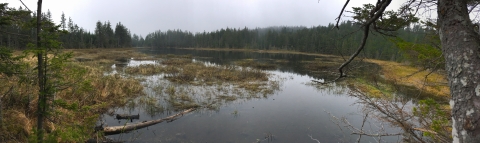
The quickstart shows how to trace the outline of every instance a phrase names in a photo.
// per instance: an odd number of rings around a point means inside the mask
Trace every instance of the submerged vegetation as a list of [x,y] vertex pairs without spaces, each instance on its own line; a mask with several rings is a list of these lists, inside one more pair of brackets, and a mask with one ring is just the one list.
[[157,94],[154,98],[166,101],[163,106],[168,109],[179,110],[188,109],[201,106],[216,110],[223,102],[229,102],[244,98],[255,98],[266,97],[274,93],[279,87],[279,83],[281,79],[276,79],[265,71],[256,68],[244,67],[233,65],[220,65],[208,64],[196,61],[189,55],[157,55],[154,63],[125,67],[123,71],[128,74],[144,76],[161,75],[156,79],[150,79],[145,82]]
[[233,65],[206,65],[200,62],[193,62],[191,58],[182,58],[186,56],[181,56],[177,57],[173,57],[165,59],[159,59],[159,64],[144,64],[137,66],[126,67],[125,72],[129,74],[141,74],[145,75],[158,74],[164,74],[164,77],[173,82],[182,83],[188,83],[197,85],[202,84],[211,84],[221,82],[237,82],[260,81],[267,81],[269,75],[265,72],[257,69],[237,67]]

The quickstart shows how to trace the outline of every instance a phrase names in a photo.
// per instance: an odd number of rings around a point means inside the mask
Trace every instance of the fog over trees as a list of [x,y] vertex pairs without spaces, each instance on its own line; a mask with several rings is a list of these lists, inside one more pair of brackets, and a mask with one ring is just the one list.
[[[37,111],[46,113],[48,102],[47,98],[53,97],[57,83],[62,77],[63,62],[67,62],[71,55],[67,54],[63,55],[56,53],[58,49],[66,48],[73,49],[90,49],[101,48],[105,49],[138,47],[149,48],[156,50],[167,48],[194,48],[279,50],[338,55],[343,56],[352,55],[339,69],[340,73],[339,79],[347,76],[342,73],[342,68],[358,56],[377,59],[396,61],[407,61],[418,67],[434,71],[445,68],[447,74],[450,93],[451,119],[447,121],[451,126],[451,136],[445,136],[446,140],[456,142],[480,142],[480,83],[480,39],[477,24],[470,15],[471,12],[478,12],[479,1],[471,0],[456,0],[420,1],[410,0],[404,4],[399,11],[386,11],[393,0],[378,0],[376,4],[367,4],[362,7],[353,8],[353,20],[340,21],[344,9],[341,10],[337,23],[309,27],[301,26],[275,26],[258,28],[236,27],[226,27],[214,31],[192,32],[179,29],[163,29],[152,32],[144,36],[133,33],[122,22],[112,23],[105,19],[100,20],[95,23],[95,30],[89,31],[76,24],[73,19],[63,14],[59,18],[61,24],[55,24],[50,11],[42,13],[41,6],[42,0],[38,0],[37,13],[22,7],[14,8],[0,2],[0,73],[2,77],[25,74],[18,72],[22,65],[20,59],[25,58],[20,56],[13,56],[14,50],[24,50],[38,58],[37,67],[31,69],[38,70],[38,92],[39,98]],[[416,16],[415,9],[435,8],[438,16],[435,21],[419,21]],[[39,131],[38,140],[43,141],[42,127],[44,116],[40,112],[38,121]],[[420,142],[424,136],[417,136],[413,128],[408,128]],[[0,104],[0,120],[2,116],[2,104]],[[350,2],[347,0],[345,6]],[[53,58],[48,57],[53,54]],[[5,125],[0,122],[0,126]]]
[[[230,28],[222,29],[210,32],[196,33],[194,34],[188,31],[176,30],[156,31],[147,35],[144,40],[134,40],[135,46],[159,48],[174,48],[178,47],[189,48],[219,48],[224,49],[237,48],[241,48],[265,50],[288,50],[304,52],[309,52],[340,55],[347,55],[353,52],[360,41],[362,34],[358,31],[359,25],[349,21],[340,24],[341,30],[334,30],[334,25],[310,27],[310,28],[299,26],[293,27],[279,26],[264,28],[257,28],[253,29],[243,28]],[[394,37],[390,37],[381,35],[373,35],[369,40],[368,48],[364,56],[371,58],[390,60],[399,60],[403,58],[398,48],[395,48]],[[412,42],[422,42],[428,29],[425,29],[418,25],[398,30],[395,34],[405,41]]]

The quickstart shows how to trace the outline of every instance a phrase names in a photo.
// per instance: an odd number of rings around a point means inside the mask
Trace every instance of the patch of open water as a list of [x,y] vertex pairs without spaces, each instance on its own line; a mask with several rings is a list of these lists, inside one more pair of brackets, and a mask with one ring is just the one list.
[[[351,132],[335,124],[328,112],[338,117],[345,116],[353,126],[360,127],[363,119],[362,112],[358,105],[354,104],[356,99],[348,96],[348,88],[340,86],[333,86],[320,89],[307,84],[312,80],[317,79],[306,75],[284,70],[267,71],[278,81],[278,90],[268,95],[257,98],[238,98],[232,101],[225,101],[217,108],[213,110],[203,108],[183,116],[179,119],[169,123],[163,122],[152,126],[127,133],[107,136],[114,139],[130,142],[225,142],[283,142],[287,143],[298,142],[316,142],[309,137],[309,135],[323,143],[338,142],[356,142],[358,136],[350,135]],[[197,94],[195,100],[209,100],[207,94],[212,94],[216,96],[224,94],[236,94],[236,93],[223,90],[233,88],[227,85],[222,85],[222,89],[218,86],[202,86],[194,88],[179,84],[170,83],[160,75],[140,77],[145,79],[143,82],[148,99],[135,99],[128,105],[122,108],[114,109],[116,114],[140,114],[140,120],[133,120],[133,122],[163,118],[178,112],[170,110],[166,101],[167,95],[156,91],[155,88],[173,86],[178,90],[186,90],[185,94]],[[102,119],[109,126],[123,125],[132,121],[122,120],[117,120],[112,116],[105,114]],[[137,66],[141,64],[156,64],[156,61],[141,61],[132,60],[125,66]],[[210,65],[225,64],[211,61],[194,60],[198,62],[205,62]],[[363,137],[361,142],[376,142],[373,138]],[[397,142],[398,138],[390,138],[386,141]],[[217,93],[211,93],[217,89]],[[151,102],[139,102],[146,100]],[[373,130],[377,128],[372,126]]]

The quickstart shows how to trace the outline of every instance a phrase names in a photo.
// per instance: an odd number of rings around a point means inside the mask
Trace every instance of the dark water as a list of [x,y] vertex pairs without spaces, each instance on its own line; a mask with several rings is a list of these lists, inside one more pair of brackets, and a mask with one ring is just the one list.
[[158,50],[140,49],[141,52],[152,54],[163,54],[186,55],[193,55],[198,60],[214,63],[221,64],[231,64],[236,61],[240,60],[249,59],[253,59],[259,62],[261,62],[279,65],[277,68],[278,71],[287,72],[293,73],[301,75],[306,75],[314,77],[316,79],[323,79],[331,77],[333,75],[320,75],[309,73],[309,71],[304,68],[304,61],[312,61],[320,57],[306,55],[294,54],[287,54],[281,53],[275,54],[256,52],[229,51],[197,50],[178,49],[172,48],[166,48],[164,49]]
[[[217,64],[230,64],[234,61],[244,59],[255,59],[268,61],[281,60],[289,61],[274,70],[269,71],[278,82],[278,90],[268,95],[257,98],[239,98],[233,101],[225,102],[216,110],[200,109],[169,123],[160,123],[149,127],[123,134],[107,136],[114,139],[130,142],[166,142],[173,143],[177,142],[224,143],[234,142],[245,143],[253,142],[316,143],[309,135],[323,143],[344,142],[356,142],[358,136],[350,135],[350,131],[344,128],[342,129],[331,120],[332,118],[327,112],[338,117],[346,117],[353,126],[360,127],[363,118],[360,106],[354,104],[356,99],[348,96],[348,89],[341,86],[335,86],[320,88],[309,85],[311,80],[322,78],[309,76],[302,68],[301,61],[316,59],[313,56],[239,52],[198,51],[169,49],[161,51],[146,51],[153,55],[160,54],[191,54],[196,61]],[[155,92],[152,87],[172,85],[180,89],[191,89],[195,91],[186,93],[199,94],[197,100],[205,100],[202,95],[211,94],[217,87],[192,87],[170,83],[159,75],[143,77],[148,99],[153,102],[142,104],[138,98],[124,108],[114,109],[115,113],[140,114],[140,120],[133,120],[133,122],[162,118],[178,113],[169,109],[168,103],[164,101],[165,95]],[[124,125],[128,120],[116,121],[113,116],[103,115],[103,119],[109,126]],[[130,66],[146,63],[156,63],[153,61],[140,61],[130,60]],[[376,142],[373,138],[363,137],[361,142]],[[385,141],[392,142],[400,141],[396,138],[389,138]],[[368,129],[373,131],[377,129],[372,123]]]

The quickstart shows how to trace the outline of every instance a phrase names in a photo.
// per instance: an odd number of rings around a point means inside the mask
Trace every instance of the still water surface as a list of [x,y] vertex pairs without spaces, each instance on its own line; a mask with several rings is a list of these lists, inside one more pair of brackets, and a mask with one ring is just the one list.
[[[144,51],[154,56],[158,54],[174,54],[181,55],[188,54],[192,55],[194,61],[218,65],[230,64],[234,61],[244,59],[255,59],[261,61],[288,60],[275,70],[269,70],[273,78],[278,81],[278,90],[271,94],[257,98],[243,98],[223,103],[217,110],[200,109],[169,123],[163,122],[149,127],[123,134],[107,136],[114,139],[130,142],[173,142],[226,143],[276,142],[291,143],[296,142],[300,143],[315,142],[309,135],[323,143],[344,142],[356,142],[357,136],[353,135],[346,129],[341,130],[338,125],[331,121],[331,117],[327,112],[339,117],[346,117],[352,125],[360,127],[363,118],[360,106],[355,104],[356,99],[348,96],[348,89],[341,86],[333,86],[325,88],[318,88],[310,84],[312,79],[319,80],[325,78],[320,76],[313,77],[302,68],[301,61],[314,60],[315,56],[238,52],[202,51],[170,49],[159,51]],[[162,75],[144,76],[145,93],[155,101],[154,105],[145,106],[138,103],[138,99],[133,101],[137,104],[113,110],[118,114],[140,114],[140,120],[133,120],[133,122],[162,118],[178,113],[169,109],[169,104],[162,99],[166,96],[155,92],[152,88],[164,84],[171,84]],[[130,121],[113,119],[116,117],[105,114],[102,119],[110,126],[123,125]],[[130,60],[127,66],[136,66],[140,64],[155,64],[155,61],[144,61]],[[362,142],[376,142],[373,138],[362,137]],[[196,89],[195,94],[206,94],[209,90]],[[388,142],[397,142],[398,138],[389,138]],[[155,110],[159,106],[166,110],[162,112]],[[120,68],[113,72],[122,73]],[[175,84],[176,87],[188,86]]]

